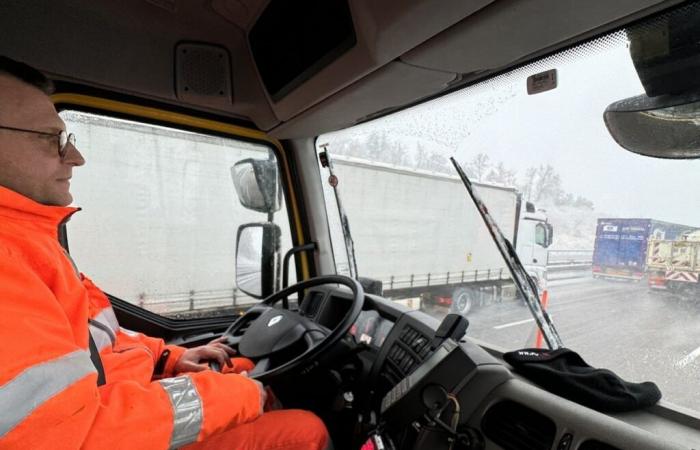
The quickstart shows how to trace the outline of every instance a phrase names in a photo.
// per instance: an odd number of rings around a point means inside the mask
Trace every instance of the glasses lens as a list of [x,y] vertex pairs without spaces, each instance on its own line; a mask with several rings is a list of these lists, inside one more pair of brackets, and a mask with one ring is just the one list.
[[59,146],[62,150],[65,147],[68,141],[68,137],[66,131],[61,131],[59,134]]
[[67,144],[75,145],[75,136],[71,133],[70,135],[65,131],[61,131],[59,135],[59,157],[64,158],[66,154],[68,149]]

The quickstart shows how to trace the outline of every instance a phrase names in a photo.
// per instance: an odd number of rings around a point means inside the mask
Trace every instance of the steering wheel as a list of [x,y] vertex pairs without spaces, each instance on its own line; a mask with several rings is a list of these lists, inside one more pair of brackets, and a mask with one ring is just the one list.
[[[285,374],[312,369],[317,363],[318,356],[332,347],[349,331],[361,312],[364,300],[364,292],[359,282],[344,275],[329,275],[314,278],[295,284],[271,295],[260,303],[247,310],[244,315],[233,322],[225,332],[229,345],[238,348],[238,354],[256,361],[255,368],[249,372],[249,376],[266,383]],[[298,312],[287,309],[273,308],[274,304],[291,295],[307,289],[326,284],[340,284],[351,289],[353,296],[352,304],[340,322],[331,330]],[[285,350],[290,350],[295,345],[303,349],[301,353],[286,361],[273,360]]]

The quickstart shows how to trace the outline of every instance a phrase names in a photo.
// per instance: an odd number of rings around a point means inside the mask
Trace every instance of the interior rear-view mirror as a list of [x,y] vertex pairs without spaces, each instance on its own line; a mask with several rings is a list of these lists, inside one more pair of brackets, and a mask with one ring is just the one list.
[[627,31],[631,59],[645,93],[609,104],[604,113],[604,121],[611,135],[619,145],[632,152],[652,157],[676,159],[700,158],[700,26],[698,9],[681,14],[665,16],[654,27],[632,26]]
[[604,111],[604,121],[611,135],[620,146],[635,153],[653,157],[677,159],[700,158],[700,94],[689,94],[685,95],[670,95],[655,97],[642,95],[613,103]]

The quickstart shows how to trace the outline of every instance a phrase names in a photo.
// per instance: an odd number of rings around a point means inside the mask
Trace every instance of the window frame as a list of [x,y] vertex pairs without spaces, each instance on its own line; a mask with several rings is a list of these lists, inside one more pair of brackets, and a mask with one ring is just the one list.
[[[282,143],[261,131],[231,123],[233,119],[220,117],[206,117],[202,114],[192,111],[177,110],[158,105],[146,105],[132,100],[114,99],[109,96],[97,96],[68,91],[54,93],[51,98],[58,113],[72,111],[94,114],[110,118],[129,120],[147,125],[162,126],[178,130],[192,132],[214,137],[219,137],[263,145],[273,152],[278,162],[283,193],[287,208],[287,217],[293,247],[310,242],[307,220],[301,213],[304,209],[298,183],[293,182],[295,171],[292,158],[288,158],[288,153]],[[192,319],[173,319],[147,310],[110,294],[106,293],[114,305],[119,319],[126,327],[141,330],[157,325],[158,331],[154,330],[156,336],[171,335],[177,329],[193,329],[210,330],[212,325],[216,325],[220,322],[230,324],[230,316],[226,316]],[[298,281],[302,281],[314,276],[315,272],[313,261],[304,251],[294,256]],[[69,252],[70,239],[64,223],[59,230],[59,242]]]

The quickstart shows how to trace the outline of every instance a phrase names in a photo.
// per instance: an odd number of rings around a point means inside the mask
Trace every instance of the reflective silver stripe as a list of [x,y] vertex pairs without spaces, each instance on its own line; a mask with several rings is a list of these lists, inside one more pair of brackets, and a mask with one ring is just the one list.
[[189,376],[179,376],[179,377],[163,379],[159,381],[169,396],[172,405],[174,421],[170,445],[171,450],[195,441],[200,432],[203,418],[202,409],[202,403],[199,395],[193,382]]
[[119,330],[119,324],[114,312],[113,308],[110,306],[105,308],[96,316],[90,320],[98,322],[109,328],[112,332],[113,336],[115,336]]
[[103,323],[93,319],[88,319],[88,324],[94,328],[96,328],[102,331],[107,334],[112,343],[116,343],[116,336],[114,331],[107,325]]
[[120,327],[121,332],[122,332],[130,336],[136,336],[140,333],[128,329],[123,327]]
[[97,373],[87,351],[79,350],[56,359],[31,366],[0,387],[0,405],[2,405],[2,414],[0,414],[0,438],[12,430],[33,412],[37,408],[47,401],[79,380],[92,373]]
[[114,343],[111,335],[106,331],[100,327],[93,324],[89,322],[89,331],[92,336],[95,343],[98,351],[101,352],[105,348],[113,346]]
[[116,339],[116,334],[120,328],[117,319],[111,306],[106,308],[105,308],[96,316],[88,320],[90,332],[96,344],[98,351],[102,351],[106,347],[115,345]]

